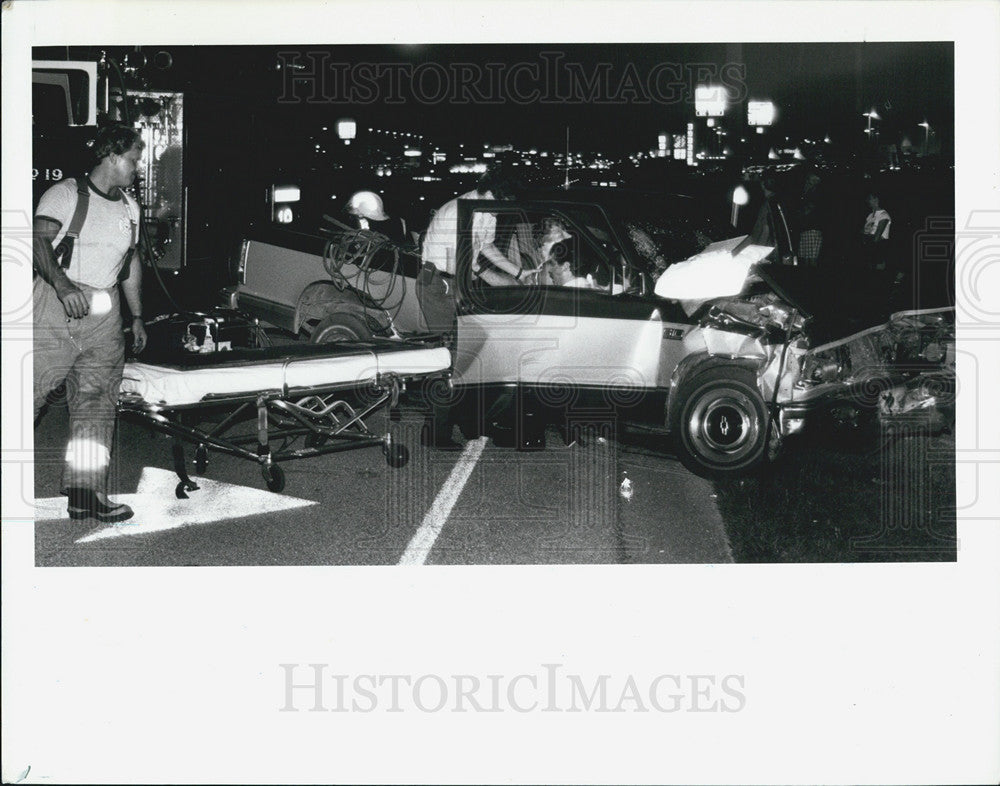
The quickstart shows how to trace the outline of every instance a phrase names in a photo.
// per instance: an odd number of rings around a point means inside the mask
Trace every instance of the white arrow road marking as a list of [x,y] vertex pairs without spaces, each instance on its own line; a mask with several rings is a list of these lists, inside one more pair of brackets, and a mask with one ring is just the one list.
[[487,438],[481,437],[468,443],[424,518],[421,525],[411,540],[398,564],[403,565],[423,565],[435,543],[485,447]]
[[[319,504],[316,502],[202,478],[196,480],[199,490],[190,492],[190,499],[177,499],[174,492],[179,480],[173,472],[157,468],[144,467],[137,490],[134,494],[114,495],[113,499],[131,506],[135,513],[133,518],[121,523],[101,527],[75,541],[81,543],[125,536],[140,535],[237,518],[299,508]],[[67,501],[65,497],[36,500],[36,521],[67,518]]]

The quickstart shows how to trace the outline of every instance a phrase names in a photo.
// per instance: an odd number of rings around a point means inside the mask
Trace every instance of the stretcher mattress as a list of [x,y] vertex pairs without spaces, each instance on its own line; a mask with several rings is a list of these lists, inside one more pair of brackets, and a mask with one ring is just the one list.
[[305,389],[346,386],[363,386],[375,380],[378,375],[394,374],[405,378],[439,373],[450,369],[451,357],[446,347],[425,347],[399,346],[398,342],[356,344],[312,345],[190,355],[148,359],[162,362],[126,362],[120,393],[129,397],[138,397],[147,404],[166,406],[184,406],[214,399],[257,395],[267,392],[277,392],[282,395]]

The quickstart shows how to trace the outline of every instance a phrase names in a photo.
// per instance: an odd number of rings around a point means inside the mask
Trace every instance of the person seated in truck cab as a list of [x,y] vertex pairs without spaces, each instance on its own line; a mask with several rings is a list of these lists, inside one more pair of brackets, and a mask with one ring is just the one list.
[[597,289],[601,288],[597,280],[597,265],[594,264],[595,260],[580,253],[572,237],[567,234],[554,242],[548,250],[545,265],[547,281],[556,286],[583,289]]

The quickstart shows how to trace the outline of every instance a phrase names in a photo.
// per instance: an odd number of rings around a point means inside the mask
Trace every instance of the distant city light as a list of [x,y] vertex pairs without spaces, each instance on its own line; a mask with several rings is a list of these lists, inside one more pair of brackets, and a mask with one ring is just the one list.
[[347,118],[337,121],[337,133],[339,138],[343,140],[345,144],[349,144],[356,137],[357,129],[356,121],[352,119]]
[[480,163],[466,163],[453,165],[449,170],[450,173],[455,174],[463,174],[482,173],[487,171],[487,165],[484,163]]

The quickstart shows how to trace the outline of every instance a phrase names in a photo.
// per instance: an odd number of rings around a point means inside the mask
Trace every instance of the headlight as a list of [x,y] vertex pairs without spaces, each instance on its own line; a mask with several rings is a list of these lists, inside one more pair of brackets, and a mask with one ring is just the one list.
[[802,372],[797,383],[799,386],[816,385],[837,381],[841,377],[843,370],[843,365],[835,358],[825,355],[821,356],[809,356],[802,361]]

